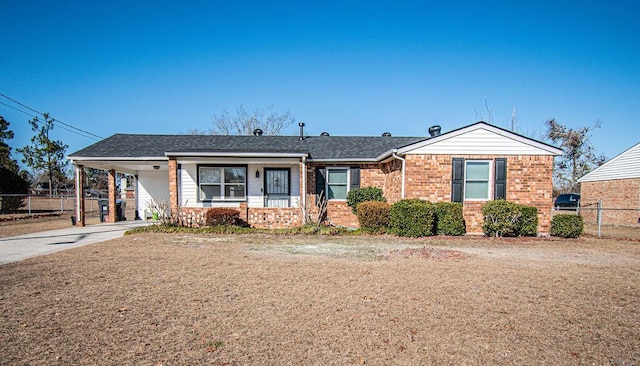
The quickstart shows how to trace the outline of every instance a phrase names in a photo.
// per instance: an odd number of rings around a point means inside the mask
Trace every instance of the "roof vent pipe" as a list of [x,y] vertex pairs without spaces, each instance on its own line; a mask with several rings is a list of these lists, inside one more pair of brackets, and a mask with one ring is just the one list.
[[325,137],[327,137],[331,135],[327,132],[323,132],[320,134],[320,136]]
[[382,137],[391,137],[391,133],[387,132],[384,132],[382,135]]
[[256,136],[261,136],[263,135],[263,131],[260,129],[258,128],[253,130],[253,135]]
[[441,126],[437,125],[434,125],[428,129],[428,131],[431,137],[436,137],[440,135],[441,133]]
[[301,122],[299,124],[300,131],[299,138],[300,141],[304,140],[304,129],[305,123]]

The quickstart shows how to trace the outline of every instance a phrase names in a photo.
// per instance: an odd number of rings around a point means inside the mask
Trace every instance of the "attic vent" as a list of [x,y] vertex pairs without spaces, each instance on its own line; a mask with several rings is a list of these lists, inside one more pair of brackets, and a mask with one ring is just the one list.
[[387,132],[384,132],[382,135],[382,137],[391,137],[391,133]]
[[440,135],[441,133],[441,126],[437,125],[434,125],[428,129],[428,131],[431,137],[435,137]]
[[256,136],[261,136],[263,135],[263,131],[260,129],[258,128],[253,130],[253,135]]
[[327,132],[323,132],[319,135],[325,137],[327,137],[331,135]]

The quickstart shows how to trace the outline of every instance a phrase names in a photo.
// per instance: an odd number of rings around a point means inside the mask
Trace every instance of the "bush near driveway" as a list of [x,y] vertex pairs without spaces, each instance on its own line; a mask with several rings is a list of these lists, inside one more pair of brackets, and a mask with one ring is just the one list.
[[582,233],[584,229],[584,222],[582,216],[573,214],[558,214],[553,217],[551,221],[551,228],[550,233],[552,236],[556,236],[564,238],[578,238]]

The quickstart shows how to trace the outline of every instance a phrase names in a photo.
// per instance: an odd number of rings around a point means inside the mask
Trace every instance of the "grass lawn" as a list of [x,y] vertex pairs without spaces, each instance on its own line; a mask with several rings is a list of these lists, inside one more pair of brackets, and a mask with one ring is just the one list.
[[459,238],[400,239],[391,237],[345,237],[253,234],[242,235],[139,234],[0,266],[0,364],[68,364],[239,365],[272,364],[276,365],[575,364],[636,365],[640,363],[640,243],[590,238],[576,240]]

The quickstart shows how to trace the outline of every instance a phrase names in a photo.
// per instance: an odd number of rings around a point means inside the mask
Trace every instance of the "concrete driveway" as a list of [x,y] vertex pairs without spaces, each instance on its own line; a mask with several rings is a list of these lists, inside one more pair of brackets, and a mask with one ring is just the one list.
[[122,221],[115,223],[105,223],[81,227],[74,227],[63,229],[46,231],[10,237],[0,238],[0,265],[19,261],[31,257],[47,254],[66,249],[121,237],[125,231],[137,227],[150,225],[150,222],[142,221]]

